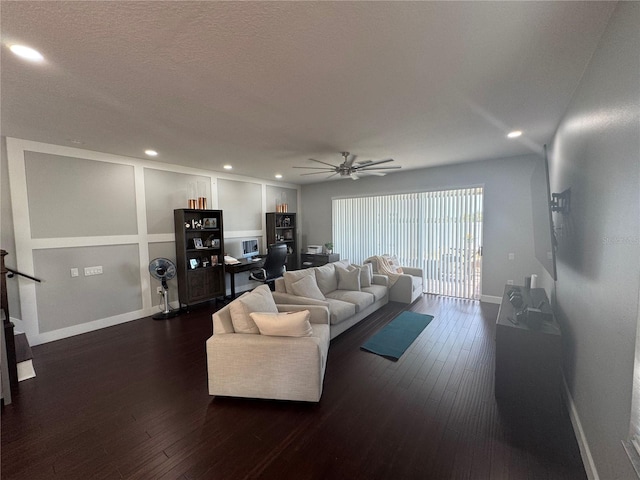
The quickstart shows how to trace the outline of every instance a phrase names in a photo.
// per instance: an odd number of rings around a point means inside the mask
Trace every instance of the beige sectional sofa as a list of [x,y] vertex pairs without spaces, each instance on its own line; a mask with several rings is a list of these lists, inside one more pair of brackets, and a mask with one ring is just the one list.
[[315,305],[328,307],[330,319],[330,338],[332,339],[371,314],[389,301],[388,288],[388,276],[373,274],[370,265],[359,266],[351,265],[346,260],[308,269],[286,272],[282,278],[276,280],[273,295],[275,301],[279,304]]

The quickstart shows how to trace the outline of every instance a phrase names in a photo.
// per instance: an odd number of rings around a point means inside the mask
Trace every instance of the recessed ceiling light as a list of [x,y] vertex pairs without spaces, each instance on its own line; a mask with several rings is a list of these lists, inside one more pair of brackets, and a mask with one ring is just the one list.
[[229,164],[225,165],[222,167],[226,170],[231,170],[233,168],[232,165],[227,165]]
[[154,150],[150,149],[148,149],[144,151],[146,155],[154,157],[158,155],[158,152]]
[[22,45],[12,45],[8,48],[16,55],[20,57],[29,61],[36,62],[40,62],[44,60],[44,57],[39,52],[32,48]]
[[519,130],[515,130],[508,133],[507,136],[509,138],[516,138],[521,136],[523,132]]
[[275,174],[275,178],[279,179],[283,178],[283,175],[281,174]]

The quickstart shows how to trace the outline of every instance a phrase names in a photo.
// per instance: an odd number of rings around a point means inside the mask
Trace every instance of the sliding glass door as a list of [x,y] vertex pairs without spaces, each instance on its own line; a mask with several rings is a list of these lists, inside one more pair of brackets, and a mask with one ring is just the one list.
[[358,264],[371,255],[390,254],[396,255],[402,265],[423,268],[425,292],[479,300],[481,291],[482,218],[483,198],[483,187],[427,192],[333,199],[333,240],[335,249],[344,257]]

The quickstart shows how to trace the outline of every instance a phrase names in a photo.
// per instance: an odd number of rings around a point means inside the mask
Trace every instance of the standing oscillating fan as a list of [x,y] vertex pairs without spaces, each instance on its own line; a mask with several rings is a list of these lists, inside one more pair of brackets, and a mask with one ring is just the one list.
[[153,319],[160,320],[171,318],[179,315],[180,311],[178,310],[171,310],[169,306],[168,295],[168,289],[167,280],[170,280],[176,276],[176,266],[172,261],[166,258],[156,258],[149,263],[149,271],[153,277],[161,281],[163,290],[162,294],[163,294],[164,307],[163,311],[152,316]]

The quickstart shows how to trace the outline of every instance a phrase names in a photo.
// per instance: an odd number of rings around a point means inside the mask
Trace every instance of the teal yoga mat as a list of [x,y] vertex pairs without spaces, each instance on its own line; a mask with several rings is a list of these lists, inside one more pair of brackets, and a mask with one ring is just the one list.
[[407,349],[434,318],[430,315],[416,313],[414,312],[406,311],[401,313],[360,347],[362,349],[380,355],[393,360],[398,360]]

